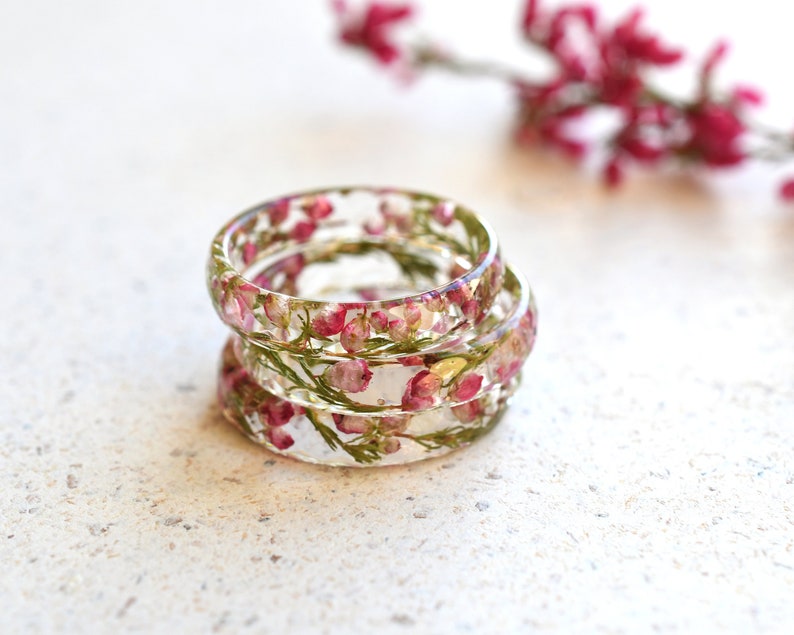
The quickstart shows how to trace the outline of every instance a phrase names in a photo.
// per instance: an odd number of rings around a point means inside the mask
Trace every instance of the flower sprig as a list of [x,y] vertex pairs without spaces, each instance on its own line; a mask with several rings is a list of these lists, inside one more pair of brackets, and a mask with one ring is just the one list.
[[[605,154],[602,169],[603,180],[610,188],[619,185],[630,167],[669,164],[724,169],[740,166],[752,160],[779,161],[794,157],[794,133],[771,130],[750,123],[749,112],[763,102],[760,90],[740,84],[726,91],[715,87],[714,74],[728,51],[726,42],[718,42],[699,65],[695,93],[685,98],[671,95],[652,83],[649,73],[681,63],[685,52],[644,28],[642,10],[636,9],[614,24],[607,23],[593,4],[575,4],[550,9],[537,0],[524,0],[519,32],[526,43],[549,60],[553,69],[549,77],[537,78],[499,64],[467,60],[424,41],[405,45],[396,38],[395,29],[415,16],[415,7],[407,3],[369,2],[357,9],[350,9],[343,0],[333,0],[341,42],[371,55],[379,64],[399,71],[400,76],[413,76],[430,69],[439,69],[465,76],[488,77],[505,82],[512,90],[518,103],[514,135],[518,144],[548,146],[577,162],[600,145]],[[593,112],[609,110],[619,122],[612,132],[595,144],[576,130],[575,124]],[[794,177],[783,181],[778,192],[785,200],[794,200]]]

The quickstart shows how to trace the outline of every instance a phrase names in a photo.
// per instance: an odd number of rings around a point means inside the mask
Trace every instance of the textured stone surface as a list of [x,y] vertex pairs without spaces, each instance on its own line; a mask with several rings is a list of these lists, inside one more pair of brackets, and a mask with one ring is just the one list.
[[[143,1],[134,3],[23,3],[2,21],[0,84],[0,174],[4,214],[0,248],[5,297],[0,345],[0,488],[0,610],[4,632],[498,633],[521,632],[791,632],[794,626],[794,216],[766,197],[767,181],[748,172],[708,187],[672,177],[638,179],[616,196],[546,156],[519,156],[503,141],[511,105],[499,87],[438,77],[402,92],[363,63],[332,50],[324,8],[289,2],[192,3]],[[446,193],[482,210],[500,232],[506,253],[532,280],[540,305],[540,338],[511,411],[496,431],[474,447],[439,460],[397,469],[337,470],[302,465],[270,456],[224,425],[214,404],[214,367],[225,334],[206,297],[202,271],[210,237],[229,215],[264,198],[305,187],[344,182],[392,183]],[[488,29],[496,47],[513,11],[501,8]],[[479,18],[464,11],[457,28],[464,33]]]

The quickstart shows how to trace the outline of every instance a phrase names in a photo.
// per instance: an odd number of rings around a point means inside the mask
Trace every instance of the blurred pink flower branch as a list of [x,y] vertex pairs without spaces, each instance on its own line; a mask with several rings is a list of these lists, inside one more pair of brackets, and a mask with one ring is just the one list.
[[[727,45],[720,41],[699,66],[695,94],[685,99],[667,94],[648,80],[649,71],[681,62],[685,53],[644,29],[641,10],[636,9],[615,24],[607,24],[593,4],[566,5],[555,9],[543,7],[538,0],[527,0],[523,6],[520,28],[523,41],[550,60],[553,70],[548,78],[538,79],[499,64],[465,60],[426,43],[402,45],[395,36],[396,29],[416,15],[413,5],[372,1],[354,10],[342,0],[334,0],[333,7],[339,22],[340,41],[373,57],[380,64],[412,76],[432,67],[463,75],[495,78],[509,84],[519,102],[514,137],[519,144],[548,146],[577,161],[594,148],[571,124],[596,111],[610,110],[620,123],[602,142],[606,154],[601,173],[606,184],[613,187],[621,183],[630,165],[653,166],[669,163],[723,169],[738,166],[752,160],[778,161],[794,157],[794,135],[751,125],[747,112],[762,103],[761,91],[749,86],[736,86],[726,92],[714,87],[713,74],[726,55]],[[784,199],[794,200],[794,177],[781,184],[780,193]]]

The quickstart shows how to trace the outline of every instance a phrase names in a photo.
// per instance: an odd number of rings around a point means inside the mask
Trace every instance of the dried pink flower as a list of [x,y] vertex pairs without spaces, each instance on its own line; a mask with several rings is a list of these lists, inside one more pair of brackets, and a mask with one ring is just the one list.
[[371,328],[366,315],[363,312],[349,321],[344,327],[341,332],[340,341],[343,347],[347,352],[354,353],[362,350],[365,346],[371,334]]
[[467,373],[456,381],[450,388],[448,392],[450,399],[461,402],[467,401],[473,398],[479,391],[482,385],[483,379],[482,375],[475,373]]
[[704,103],[688,113],[686,118],[690,129],[690,137],[680,151],[689,156],[700,159],[707,165],[718,167],[723,167],[736,165],[744,161],[746,154],[740,145],[741,138],[746,129],[745,125],[732,110],[725,106],[715,103]]
[[461,306],[461,310],[464,316],[469,320],[476,321],[481,311],[481,307],[478,301],[474,299],[472,299],[464,302]]
[[315,333],[323,337],[329,337],[340,333],[344,327],[347,311],[345,307],[338,304],[330,304],[318,313],[313,319],[311,323],[312,328]]
[[246,282],[232,289],[228,289],[222,301],[222,308],[224,316],[233,326],[247,331],[252,329],[256,321],[253,311],[259,294],[259,288],[252,284]]
[[429,312],[443,312],[446,308],[446,303],[443,296],[437,291],[430,291],[422,295],[422,301]]
[[335,424],[338,430],[346,434],[366,434],[373,428],[370,418],[358,416],[333,414],[333,417]]
[[409,380],[402,398],[402,406],[405,410],[414,411],[428,408],[435,405],[442,382],[441,378],[427,370],[422,370]]
[[788,201],[794,200],[794,178],[789,178],[781,184],[779,193],[782,199]]
[[244,265],[248,265],[253,262],[258,252],[257,246],[253,243],[249,242],[244,245],[242,252],[242,257]]
[[290,203],[289,199],[281,199],[269,207],[267,211],[269,215],[270,221],[273,226],[277,226],[286,219],[289,214],[290,208]]
[[305,242],[312,236],[317,227],[317,226],[314,222],[304,221],[298,221],[290,231],[289,237],[299,242]]
[[366,361],[359,359],[352,359],[337,362],[326,369],[323,374],[323,378],[330,386],[349,393],[356,393],[365,391],[368,387],[373,374]]
[[266,420],[269,426],[276,427],[285,425],[291,420],[295,413],[293,404],[285,400],[273,397],[263,403],[259,408],[259,412]]
[[[403,53],[396,50],[385,57],[401,56],[416,70],[435,67],[464,75],[496,77],[515,89],[518,100],[518,118],[514,136],[519,144],[543,144],[579,161],[591,147],[570,124],[585,115],[606,109],[620,118],[617,133],[604,141],[608,152],[602,176],[609,187],[618,186],[631,164],[650,166],[675,160],[715,168],[727,168],[742,164],[750,158],[773,160],[794,155],[792,136],[750,125],[742,110],[760,104],[763,96],[756,88],[741,86],[722,92],[712,87],[714,73],[727,54],[727,44],[719,41],[701,63],[696,93],[688,99],[669,95],[651,82],[650,71],[680,63],[684,51],[643,27],[643,12],[637,8],[611,26],[602,18],[594,4],[574,4],[549,9],[537,0],[526,0],[521,17],[521,28],[527,43],[546,55],[554,67],[549,77],[538,80],[497,64],[473,62],[440,51],[440,47],[419,43]],[[352,32],[349,12],[342,11],[342,40],[374,53],[377,49],[365,16],[383,16],[382,3],[371,3],[358,19]],[[410,217],[384,208],[386,226],[410,226]],[[450,221],[450,208],[441,202],[431,210],[433,219],[443,224]],[[394,16],[401,20],[411,12],[406,6]]]
[[343,24],[340,36],[345,43],[362,48],[370,53],[381,63],[385,65],[391,64],[401,57],[403,53],[398,45],[393,42],[391,32],[394,26],[412,17],[413,9],[409,4],[395,4],[383,2],[372,2],[361,12],[355,15],[348,10],[343,2],[336,2],[335,7],[337,12],[342,18]]
[[292,436],[281,427],[276,427],[268,430],[267,435],[273,446],[280,450],[285,450],[292,446],[295,442]]
[[265,312],[270,321],[278,327],[285,328],[289,326],[291,314],[290,304],[287,298],[273,293],[268,293],[263,304]]
[[413,332],[404,319],[397,318],[389,322],[389,335],[394,342],[404,342],[409,340],[413,336]]
[[620,60],[663,66],[675,64],[683,58],[683,52],[679,49],[668,46],[662,43],[658,37],[641,31],[639,24],[642,18],[643,13],[642,9],[635,9],[615,27],[611,34],[607,39],[606,45],[613,49],[613,54]]
[[455,204],[450,201],[443,201],[436,204],[431,210],[431,217],[445,227],[450,225],[454,220]]
[[377,333],[385,332],[388,328],[389,324],[388,317],[383,311],[374,311],[370,316],[369,320],[372,327]]
[[421,309],[416,304],[409,300],[405,302],[403,309],[405,322],[411,331],[416,331],[420,326],[422,315]]
[[603,177],[605,184],[609,187],[617,187],[623,181],[624,171],[618,158],[613,157],[605,166],[603,172]]
[[317,222],[331,215],[333,211],[333,206],[329,199],[325,196],[320,195],[311,198],[303,203],[302,208],[305,213],[313,222]]
[[454,416],[462,423],[469,423],[473,421],[484,411],[480,399],[476,399],[458,405],[452,406],[451,410]]

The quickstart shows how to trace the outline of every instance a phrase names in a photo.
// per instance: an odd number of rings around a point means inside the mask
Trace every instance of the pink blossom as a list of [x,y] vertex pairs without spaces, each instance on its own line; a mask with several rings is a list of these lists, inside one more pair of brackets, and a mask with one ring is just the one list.
[[365,391],[368,387],[373,374],[369,368],[367,362],[361,359],[351,359],[337,362],[326,369],[323,374],[324,380],[331,386],[348,393],[356,393]]
[[405,320],[398,318],[389,322],[389,334],[392,340],[396,342],[403,342],[407,341],[412,337],[413,333]]
[[248,375],[244,368],[237,366],[231,366],[222,370],[221,379],[218,384],[218,398],[220,402],[225,401],[229,394],[237,389],[238,385],[248,380]]
[[525,5],[522,15],[521,26],[523,32],[528,36],[535,25],[538,17],[538,0],[528,0]]
[[289,199],[281,199],[270,206],[267,211],[272,225],[277,226],[286,219],[289,214],[290,208],[290,203]]
[[668,46],[659,41],[659,37],[642,32],[639,25],[643,14],[641,9],[635,9],[622,21],[616,26],[608,40],[608,45],[617,50],[620,57],[629,62],[635,61],[662,66],[676,64],[683,56],[683,52],[679,49]]
[[794,200],[794,178],[788,178],[781,184],[780,188],[779,193],[782,199],[786,201],[790,201]]
[[258,287],[264,289],[271,289],[272,282],[268,276],[264,273],[258,273],[253,279],[253,283]]
[[476,320],[480,312],[480,305],[478,301],[474,299],[472,299],[464,302],[461,306],[461,310],[466,319],[471,320]]
[[266,420],[269,426],[276,427],[285,425],[291,420],[295,413],[293,405],[287,401],[276,397],[272,397],[262,404],[259,408],[259,412]]
[[265,312],[267,316],[273,324],[282,328],[288,327],[290,323],[291,311],[289,301],[283,296],[273,293],[268,293],[263,304]]
[[323,337],[329,337],[340,333],[344,327],[347,311],[345,307],[338,304],[330,304],[319,312],[314,318],[311,323],[312,328],[315,333]]
[[523,359],[511,359],[497,369],[497,374],[501,383],[506,383],[516,375],[520,370],[523,364]]
[[484,411],[480,399],[476,399],[458,405],[452,406],[451,410],[454,416],[462,423],[471,423]]
[[404,304],[404,318],[407,325],[412,331],[416,331],[419,328],[422,316],[421,309],[415,304],[409,300]]
[[222,308],[225,319],[231,324],[236,327],[247,331],[253,329],[256,319],[253,313],[260,289],[253,284],[245,282],[235,288],[227,290],[222,304]]
[[450,201],[443,201],[436,204],[431,210],[431,217],[445,227],[450,225],[454,220],[455,204]]
[[611,69],[607,66],[599,84],[601,100],[606,104],[628,109],[636,106],[643,89],[643,82],[635,69],[627,70],[617,62],[617,71]]
[[[756,88],[739,86],[719,93],[712,86],[712,80],[729,47],[720,41],[706,56],[699,70],[698,92],[692,99],[669,95],[652,84],[654,67],[675,66],[683,57],[683,51],[645,27],[642,9],[633,10],[612,26],[601,18],[594,3],[581,3],[548,10],[537,0],[524,0],[520,26],[527,41],[547,54],[554,67],[549,79],[535,81],[508,69],[458,58],[421,43],[410,50],[415,54],[406,60],[419,69],[436,65],[454,73],[496,77],[516,89],[519,110],[515,136],[519,144],[543,143],[578,161],[589,151],[589,145],[570,124],[581,116],[607,107],[622,120],[619,134],[609,139],[610,155],[602,176],[610,187],[618,186],[631,163],[653,164],[672,159],[719,168],[739,165],[752,156],[767,160],[793,154],[790,136],[757,128],[744,119],[744,108],[761,104],[762,96]],[[404,54],[384,33],[385,29],[410,16],[410,6],[375,2],[355,16],[345,9],[343,0],[336,0],[338,13],[343,17],[343,41],[363,48],[386,64]],[[396,210],[392,200],[381,207],[386,226],[372,225],[373,233],[380,233],[385,227],[410,228],[412,216]],[[430,208],[430,217],[445,226],[454,219],[454,204],[442,201]],[[743,143],[752,135],[757,144]]]
[[764,102],[764,93],[752,86],[735,86],[731,94],[731,97],[736,104],[740,106],[761,106]]
[[242,251],[242,255],[243,263],[247,266],[253,262],[258,252],[257,246],[253,243],[249,242],[244,245]]
[[237,287],[236,292],[237,296],[249,309],[253,309],[259,295],[260,289],[256,286],[248,282],[244,282]]
[[461,284],[458,286],[447,291],[447,298],[450,304],[461,306],[466,302],[472,299],[473,295],[472,291],[468,284]]
[[443,312],[446,308],[446,303],[444,299],[438,291],[430,291],[422,295],[422,301],[429,312]]
[[729,49],[729,44],[724,41],[718,41],[712,48],[706,56],[700,68],[700,87],[701,93],[704,97],[708,91],[712,76],[718,66],[725,58]]
[[379,206],[379,210],[384,220],[386,226],[396,227],[401,232],[406,233],[410,231],[413,225],[413,219],[411,215],[402,212],[396,208],[395,204],[387,200],[383,200]]
[[510,332],[506,338],[499,345],[490,358],[490,366],[496,368],[496,374],[501,382],[505,383],[514,377],[519,371],[530,350],[530,343],[527,336],[528,317],[525,313],[518,328]]
[[545,32],[530,33],[530,39],[532,39],[549,51],[554,57],[558,63],[564,76],[569,80],[585,80],[588,75],[588,69],[582,57],[572,45],[568,36],[568,25],[572,22],[578,22],[591,34],[595,32],[597,17],[595,7],[588,5],[573,5],[559,8],[550,15]]
[[304,221],[298,221],[290,231],[289,237],[299,242],[304,242],[310,238],[318,226],[314,222]]
[[333,419],[338,430],[346,434],[367,434],[372,428],[372,424],[369,418],[365,417],[349,415],[340,415],[335,413],[333,415]]
[[386,224],[380,221],[368,220],[363,226],[364,230],[367,234],[375,236],[381,235],[385,232]]
[[762,92],[755,87],[740,85],[735,87],[732,92],[732,99],[737,105],[758,106],[763,104],[764,100],[764,96]]
[[370,324],[374,330],[378,333],[382,333],[388,329],[388,316],[382,311],[375,311],[370,315],[369,320]]
[[320,195],[311,198],[304,203],[302,209],[312,222],[317,222],[331,215],[333,211],[333,206],[329,199],[325,196]]
[[364,348],[371,334],[371,328],[366,315],[361,313],[349,321],[344,327],[341,332],[340,341],[343,347],[347,352],[354,353],[359,351]]
[[281,427],[276,427],[268,430],[267,435],[273,446],[280,450],[285,450],[292,446],[295,442],[292,436]]
[[456,381],[454,385],[449,389],[448,396],[453,400],[461,402],[467,401],[473,398],[480,390],[483,380],[483,376],[476,373],[468,373]]
[[624,173],[621,163],[617,158],[614,157],[608,161],[604,169],[603,174],[604,183],[611,188],[617,187],[622,182]]
[[343,22],[340,37],[345,43],[363,48],[372,54],[380,63],[387,65],[392,63],[402,56],[402,50],[393,42],[391,31],[397,24],[410,18],[413,12],[412,6],[405,4],[394,4],[383,2],[374,2],[370,4],[358,15],[352,15],[346,8],[343,2],[336,2],[337,13],[341,15]]
[[722,167],[737,165],[745,160],[746,155],[740,146],[741,137],[745,131],[745,127],[734,112],[728,108],[716,103],[704,103],[687,114],[687,120],[690,130],[690,137],[680,150],[685,156],[696,156],[709,166]]
[[434,405],[442,383],[441,378],[427,370],[422,370],[409,380],[402,398],[402,407],[406,410],[413,411],[428,408]]
[[303,254],[298,253],[290,256],[281,261],[279,266],[279,270],[289,276],[293,277],[300,274],[305,266],[305,258]]

